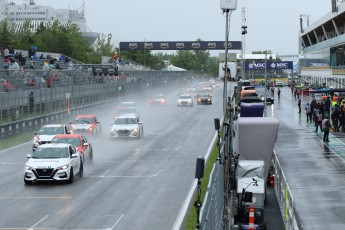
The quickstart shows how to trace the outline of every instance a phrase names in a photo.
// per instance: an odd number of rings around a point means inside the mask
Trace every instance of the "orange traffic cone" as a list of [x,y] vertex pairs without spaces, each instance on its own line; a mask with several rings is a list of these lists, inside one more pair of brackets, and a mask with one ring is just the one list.
[[247,229],[251,230],[254,230],[254,207],[252,204],[249,211],[249,228]]

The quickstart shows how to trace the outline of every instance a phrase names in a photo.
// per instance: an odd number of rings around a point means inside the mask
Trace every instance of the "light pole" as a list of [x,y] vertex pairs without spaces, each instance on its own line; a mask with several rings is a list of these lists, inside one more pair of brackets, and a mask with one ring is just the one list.
[[145,55],[146,51],[145,53],[146,49],[146,39],[144,39],[144,69],[146,65],[146,57]]
[[227,102],[227,81],[228,55],[228,47],[229,43],[228,39],[229,35],[229,13],[233,12],[232,11],[237,9],[237,0],[220,0],[220,8],[222,9],[223,13],[226,13],[226,19],[225,38],[225,63],[224,80],[223,99],[223,110],[224,116],[226,116]]
[[228,64],[227,66],[228,58],[228,37],[229,33],[228,22],[229,21],[228,19],[230,10],[229,9],[225,9],[222,11],[226,13],[226,25],[225,32],[226,30],[225,37],[225,63],[224,80],[223,97],[223,111],[224,115],[226,115],[227,101],[227,79],[228,73],[227,75]]
[[268,93],[267,90],[267,51],[265,51],[265,73],[264,71],[265,79],[264,77],[265,81],[265,88],[264,93],[265,91],[264,98],[264,111],[266,115],[266,109],[267,93]]

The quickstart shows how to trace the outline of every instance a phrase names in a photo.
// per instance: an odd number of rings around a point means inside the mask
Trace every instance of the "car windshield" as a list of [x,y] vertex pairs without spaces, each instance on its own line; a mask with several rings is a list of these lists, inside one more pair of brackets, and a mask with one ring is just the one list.
[[86,124],[84,123],[89,124],[94,123],[94,118],[89,118],[77,117],[79,118],[75,118],[74,123],[77,124]]
[[154,99],[164,99],[166,98],[162,95],[156,95],[155,94]]
[[136,112],[135,108],[130,107],[128,108],[124,108],[117,110],[117,113],[125,114],[132,113],[136,113]]
[[135,103],[133,102],[122,102],[121,105],[121,107],[135,107]]
[[52,141],[52,143],[65,143],[70,144],[75,146],[79,146],[81,145],[80,140],[79,138],[54,138]]
[[63,148],[59,147],[60,148],[39,148],[32,154],[32,158],[41,159],[62,158],[68,158],[69,156],[68,146]]
[[200,94],[197,96],[202,97],[209,97],[209,95],[205,94]]
[[119,125],[128,124],[137,124],[137,122],[135,118],[117,118],[114,123],[115,124]]
[[188,96],[181,96],[178,98],[183,99],[191,99],[191,96],[187,95]]
[[64,134],[64,127],[43,127],[39,130],[38,134],[41,135],[49,135],[60,134]]

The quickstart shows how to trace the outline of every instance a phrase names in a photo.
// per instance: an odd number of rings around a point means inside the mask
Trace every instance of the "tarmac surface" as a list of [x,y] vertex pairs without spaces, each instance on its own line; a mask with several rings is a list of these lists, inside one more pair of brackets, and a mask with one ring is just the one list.
[[306,103],[311,101],[311,95],[302,95],[302,113],[298,113],[297,99],[293,97],[289,88],[283,86],[280,100],[275,94],[275,104],[267,107],[267,116],[274,116],[278,118],[280,123],[277,141],[275,146],[275,150],[291,190],[291,193],[294,199],[295,212],[297,216],[297,221],[300,229],[307,230],[345,229],[345,161],[345,133],[339,132],[330,132],[330,142],[323,142],[320,130],[316,133],[314,124],[307,121],[304,107]]

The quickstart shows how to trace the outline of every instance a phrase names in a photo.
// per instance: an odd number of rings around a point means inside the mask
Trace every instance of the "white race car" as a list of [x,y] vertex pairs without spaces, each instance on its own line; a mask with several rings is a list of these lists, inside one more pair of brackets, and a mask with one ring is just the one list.
[[32,148],[34,152],[40,145],[50,143],[55,136],[55,135],[60,134],[70,134],[71,132],[67,126],[62,124],[49,124],[51,125],[46,125],[41,127],[39,131],[34,133],[35,135],[34,139],[33,140],[33,144]]
[[114,122],[111,122],[111,126],[110,135],[111,138],[129,137],[136,138],[140,139],[143,135],[143,126],[141,121],[140,123],[138,117],[133,114],[128,114],[126,115],[120,116],[116,118]]
[[55,143],[53,144],[47,144],[39,146],[36,151],[26,156],[30,159],[26,162],[25,169],[24,180],[25,184],[30,184],[37,181],[67,181],[72,184],[75,174],[79,174],[81,178],[83,175],[83,162],[80,154],[73,145],[69,144],[61,143]]
[[182,94],[182,96],[181,94],[177,100],[177,106],[193,106],[193,97],[191,95],[187,94]]

